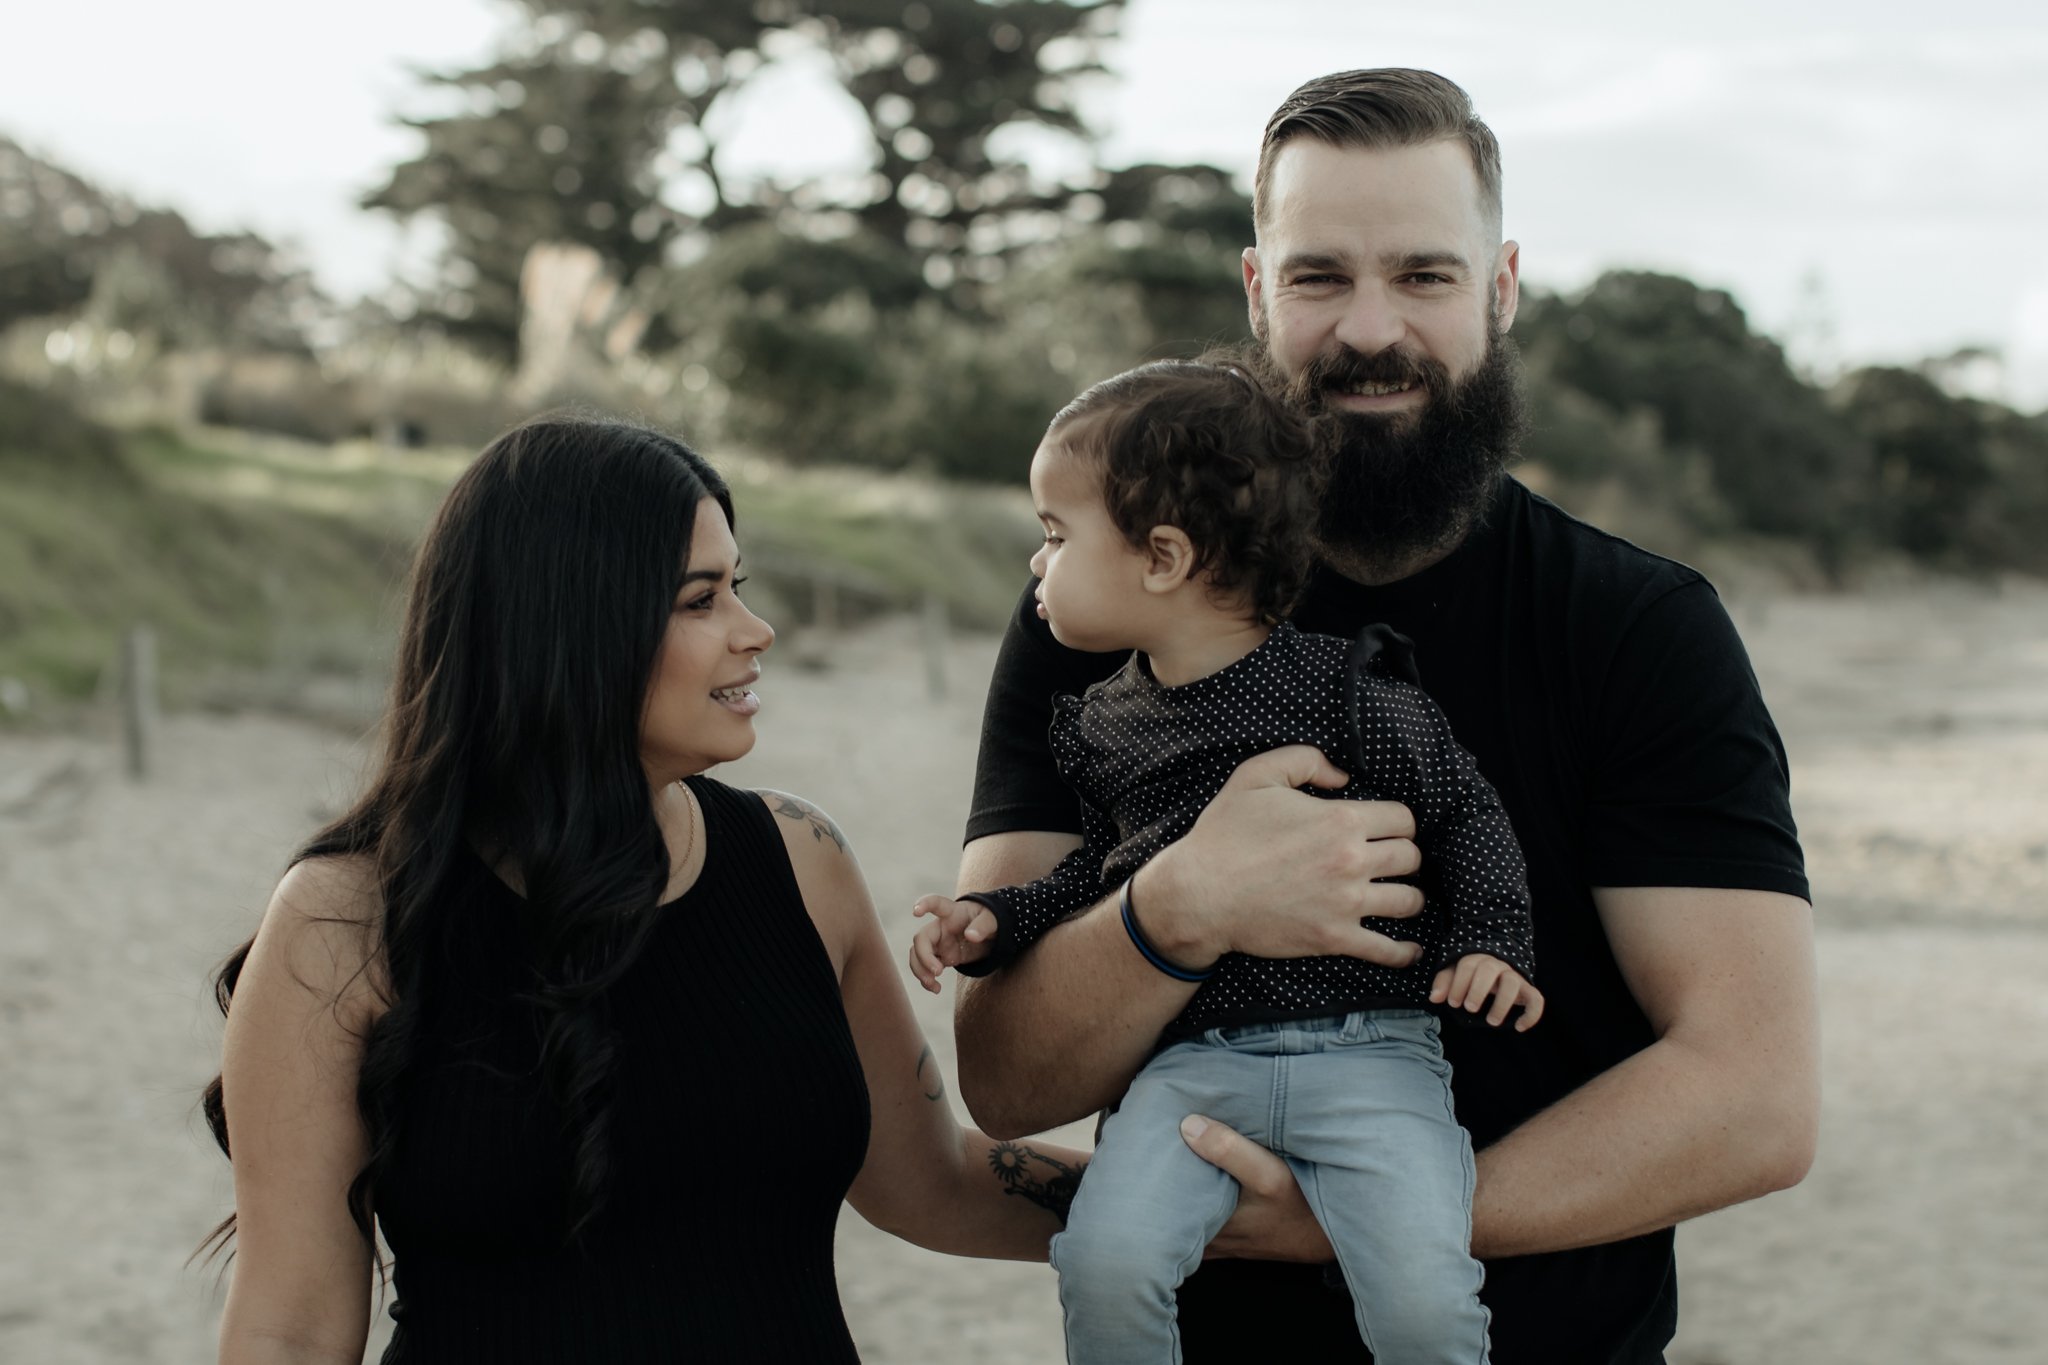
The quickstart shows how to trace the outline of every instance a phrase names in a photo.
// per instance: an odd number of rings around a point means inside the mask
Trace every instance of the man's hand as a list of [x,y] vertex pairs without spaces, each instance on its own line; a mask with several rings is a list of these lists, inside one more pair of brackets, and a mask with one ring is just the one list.
[[1133,892],[1149,937],[1174,962],[1211,962],[1232,951],[1270,959],[1342,954],[1398,968],[1419,958],[1421,947],[1363,927],[1361,918],[1400,919],[1420,913],[1423,893],[1413,887],[1383,880],[1412,873],[1420,866],[1412,812],[1394,802],[1314,801],[1296,790],[1307,785],[1337,790],[1350,779],[1313,746],[1295,745],[1254,756],[1238,767],[1185,836],[1148,862]]
[[1516,1032],[1529,1030],[1542,1016],[1544,1001],[1542,994],[1518,972],[1500,959],[1483,954],[1469,954],[1435,974],[1429,1001],[1477,1014],[1490,995],[1495,1001],[1485,1020],[1491,1026],[1499,1026],[1518,1004],[1524,1011],[1514,1025]]
[[1189,1115],[1179,1127],[1188,1148],[1235,1179],[1242,1191],[1234,1214],[1204,1252],[1205,1259],[1231,1258],[1322,1263],[1335,1260],[1334,1249],[1310,1210],[1290,1169],[1279,1157],[1224,1125],[1198,1115]]
[[939,977],[944,968],[982,959],[989,951],[998,926],[994,913],[978,902],[957,900],[929,894],[914,903],[912,916],[930,916],[932,921],[919,927],[910,949],[909,964],[912,974],[930,993],[940,992]]

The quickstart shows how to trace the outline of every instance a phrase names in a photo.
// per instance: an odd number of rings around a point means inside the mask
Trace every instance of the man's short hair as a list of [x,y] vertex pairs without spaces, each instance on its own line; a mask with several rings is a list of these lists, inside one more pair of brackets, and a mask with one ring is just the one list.
[[1498,144],[1491,130],[1475,113],[1469,96],[1459,85],[1436,73],[1406,67],[1351,70],[1314,79],[1297,88],[1271,116],[1264,132],[1254,183],[1254,223],[1263,223],[1273,161],[1282,144],[1304,135],[1338,148],[1383,149],[1457,139],[1465,146],[1479,180],[1482,209],[1497,238],[1501,217],[1501,170]]

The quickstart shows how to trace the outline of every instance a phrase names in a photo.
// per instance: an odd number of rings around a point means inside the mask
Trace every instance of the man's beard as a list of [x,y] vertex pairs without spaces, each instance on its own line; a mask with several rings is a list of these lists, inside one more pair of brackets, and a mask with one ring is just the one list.
[[[1526,418],[1519,359],[1514,343],[1489,320],[1487,349],[1477,369],[1455,382],[1441,363],[1395,346],[1370,357],[1346,347],[1317,357],[1293,377],[1278,376],[1264,345],[1258,346],[1267,376],[1320,427],[1327,464],[1316,535],[1321,554],[1338,570],[1366,582],[1392,581],[1429,564],[1459,543],[1481,517],[1502,472],[1516,458]],[[1362,384],[1417,382],[1426,399],[1418,411],[1362,414],[1330,405],[1327,396]]]

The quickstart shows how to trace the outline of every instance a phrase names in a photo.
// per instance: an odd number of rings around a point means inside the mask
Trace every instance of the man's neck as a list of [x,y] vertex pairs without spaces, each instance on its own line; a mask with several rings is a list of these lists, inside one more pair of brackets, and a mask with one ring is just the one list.
[[1273,627],[1255,620],[1217,613],[1191,616],[1175,623],[1154,646],[1143,651],[1153,678],[1164,687],[1180,686],[1209,676],[1240,660],[1266,641]]

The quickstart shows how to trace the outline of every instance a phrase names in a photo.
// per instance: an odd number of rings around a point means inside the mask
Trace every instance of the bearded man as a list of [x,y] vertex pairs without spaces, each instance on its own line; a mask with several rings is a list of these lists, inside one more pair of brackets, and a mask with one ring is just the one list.
[[[1457,1112],[1478,1150],[1471,1247],[1484,1262],[1496,1365],[1659,1361],[1676,1328],[1675,1223],[1798,1182],[1811,1163],[1818,1123],[1818,1047],[1810,904],[1789,803],[1785,755],[1732,622],[1701,575],[1575,520],[1507,475],[1521,419],[1518,364],[1507,335],[1518,301],[1519,247],[1502,239],[1499,150],[1462,89],[1432,72],[1347,71],[1303,85],[1272,117],[1261,148],[1243,282],[1263,366],[1343,435],[1318,536],[1322,567],[1294,619],[1302,628],[1346,635],[1381,621],[1413,639],[1423,681],[1502,798],[1527,856],[1545,1017],[1534,1030],[1448,1029]],[[1360,922],[1416,914],[1421,893],[1393,880],[1419,867],[1412,817],[1399,804],[1317,800],[1295,789],[1342,782],[1320,753],[1293,747],[1246,761],[1186,836],[1146,864],[1136,896],[1147,940],[1171,961],[1198,967],[1232,951],[1281,958],[1340,952],[1400,966],[1420,950]],[[962,988],[956,1019],[963,1098],[989,1134],[1023,1136],[1111,1106],[1196,989],[1142,956],[1111,900],[1064,923],[1015,964]],[[1186,1361],[1369,1361],[1327,1246],[1284,1164],[1225,1128],[1191,1115],[1186,1140],[1245,1185],[1239,1212],[1179,1295]],[[1121,661],[1062,650],[1025,592],[992,681],[959,888],[979,891],[1039,877],[1078,842],[1078,810],[1045,745],[1052,696],[1082,690]]]

